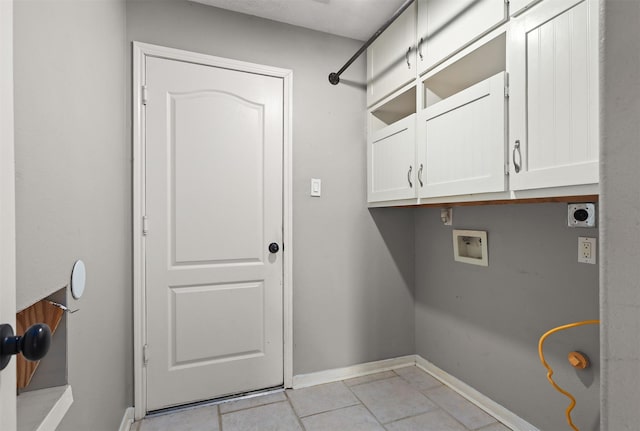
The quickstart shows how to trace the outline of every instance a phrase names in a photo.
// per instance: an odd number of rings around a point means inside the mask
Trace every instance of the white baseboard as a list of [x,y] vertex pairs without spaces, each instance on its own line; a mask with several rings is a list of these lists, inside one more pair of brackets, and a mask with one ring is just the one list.
[[134,421],[134,409],[133,407],[129,407],[125,410],[119,429],[119,431],[130,431],[132,425]]
[[442,382],[453,390],[491,415],[508,427],[516,431],[540,431],[540,430],[501,405],[476,390],[472,387],[456,378],[420,356],[416,354],[415,359],[416,365],[423,370]]
[[515,431],[541,431],[503,406],[489,398],[472,387],[446,372],[419,355],[409,355],[397,358],[360,364],[352,366],[293,376],[293,389],[296,389],[343,380],[404,367],[415,365],[431,375],[474,404],[494,417],[508,427]]
[[296,389],[348,379],[402,367],[415,365],[415,354],[402,357],[366,363],[342,368],[328,370],[306,374],[296,375],[293,378],[293,388]]

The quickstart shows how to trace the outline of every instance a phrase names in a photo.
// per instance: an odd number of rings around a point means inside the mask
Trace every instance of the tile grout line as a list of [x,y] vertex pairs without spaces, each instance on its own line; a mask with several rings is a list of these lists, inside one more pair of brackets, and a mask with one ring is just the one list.
[[[383,430],[387,430],[385,426],[378,418],[368,407],[357,395],[352,389],[352,387],[347,385],[345,383],[345,385],[353,395],[359,402],[382,428]],[[370,382],[366,382],[359,385],[354,385],[353,387],[358,386],[369,383],[390,379],[396,377],[390,377],[385,379],[375,380]],[[399,377],[399,375],[393,370],[389,370],[392,371],[395,376]]]
[[[481,431],[482,428],[486,428],[496,423],[500,423],[496,418],[486,412],[482,408],[480,410],[489,415],[495,421],[489,424],[484,425],[480,428],[476,428],[472,429],[468,427],[457,418],[434,399],[428,396],[426,392],[437,389],[440,389],[440,387],[436,387],[426,390],[420,392],[432,402],[443,412],[450,417],[456,422],[462,425],[465,430],[472,431]],[[442,386],[455,393],[452,389],[445,384],[442,385]]]
[[[285,399],[281,400],[273,401],[262,404],[255,405],[253,406],[245,407],[235,410],[224,412],[224,413],[220,411],[220,415],[226,415],[238,412],[249,410],[260,407],[266,406],[283,402],[287,401],[287,397],[285,395]],[[218,407],[224,404],[225,403],[220,403],[222,404],[218,404]]]
[[306,431],[306,428],[303,423],[301,418],[296,411],[292,404],[286,389],[284,392],[286,400],[294,414],[295,418],[296,416],[297,421],[300,426],[302,431]]

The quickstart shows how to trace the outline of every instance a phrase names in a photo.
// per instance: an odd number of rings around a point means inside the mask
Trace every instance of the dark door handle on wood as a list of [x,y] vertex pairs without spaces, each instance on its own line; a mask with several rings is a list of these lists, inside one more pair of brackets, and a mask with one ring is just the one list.
[[10,324],[0,324],[0,370],[4,369],[10,361],[12,355],[20,353],[28,360],[35,361],[42,359],[48,352],[51,342],[51,331],[48,325],[42,323],[33,325],[27,329],[24,335],[15,337],[13,329]]

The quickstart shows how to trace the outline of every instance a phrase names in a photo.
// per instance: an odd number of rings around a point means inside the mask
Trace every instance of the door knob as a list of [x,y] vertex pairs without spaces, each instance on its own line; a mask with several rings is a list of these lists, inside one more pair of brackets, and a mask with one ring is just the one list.
[[279,250],[279,246],[277,243],[273,242],[268,247],[269,252],[274,254],[278,252]]
[[8,364],[13,354],[22,353],[26,360],[35,361],[42,359],[48,352],[51,342],[51,331],[48,325],[40,323],[41,324],[35,324],[28,328],[23,336],[15,336],[10,324],[0,324],[0,370],[4,369]]

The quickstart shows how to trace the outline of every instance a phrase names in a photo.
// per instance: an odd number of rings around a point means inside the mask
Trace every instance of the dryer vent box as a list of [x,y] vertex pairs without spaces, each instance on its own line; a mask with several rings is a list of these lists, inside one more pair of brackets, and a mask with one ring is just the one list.
[[488,266],[487,231],[453,230],[453,239],[454,257],[455,261],[482,266]]

